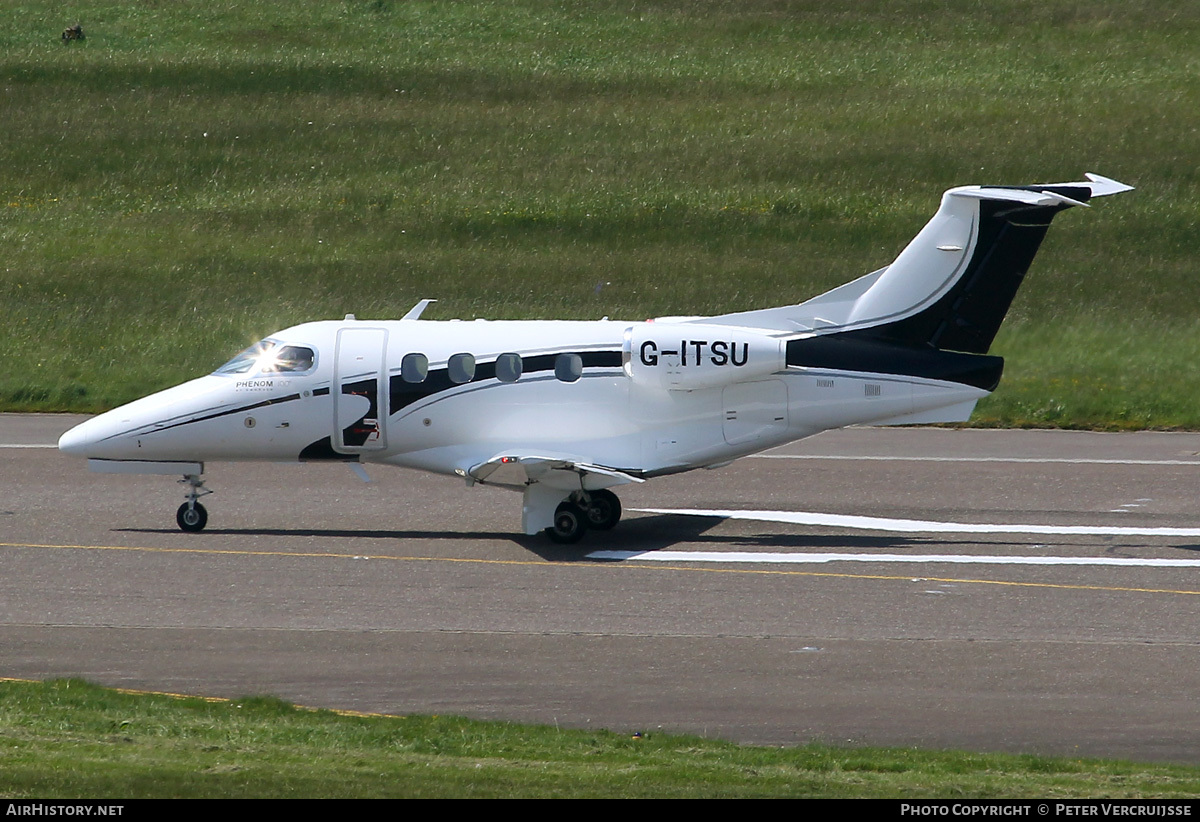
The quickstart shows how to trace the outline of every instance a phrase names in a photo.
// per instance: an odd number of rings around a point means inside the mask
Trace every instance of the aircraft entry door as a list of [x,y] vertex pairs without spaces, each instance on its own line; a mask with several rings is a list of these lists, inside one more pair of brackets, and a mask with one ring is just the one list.
[[336,367],[334,384],[335,412],[333,444],[336,451],[346,453],[359,453],[385,449],[387,444],[388,395],[386,381],[385,359],[387,330],[375,328],[343,328],[338,333],[336,351]]

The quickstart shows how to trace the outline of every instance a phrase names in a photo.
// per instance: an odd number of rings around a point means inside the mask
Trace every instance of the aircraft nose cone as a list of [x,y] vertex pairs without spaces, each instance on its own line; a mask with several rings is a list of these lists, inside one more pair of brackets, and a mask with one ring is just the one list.
[[95,437],[93,436],[89,420],[73,427],[63,434],[58,441],[58,448],[63,453],[74,456],[87,456],[88,450],[95,442]]

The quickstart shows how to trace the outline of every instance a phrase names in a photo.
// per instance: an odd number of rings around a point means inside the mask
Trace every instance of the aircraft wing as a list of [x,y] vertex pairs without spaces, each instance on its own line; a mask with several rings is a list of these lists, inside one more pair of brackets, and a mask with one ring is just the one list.
[[502,454],[476,465],[465,472],[469,481],[521,490],[531,483],[540,483],[544,485],[569,491],[580,490],[591,491],[618,485],[645,482],[643,478],[612,468],[571,459],[546,456]]

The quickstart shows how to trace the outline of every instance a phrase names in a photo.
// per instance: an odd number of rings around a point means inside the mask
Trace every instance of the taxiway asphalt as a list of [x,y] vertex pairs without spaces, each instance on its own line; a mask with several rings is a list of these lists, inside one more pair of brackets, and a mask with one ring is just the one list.
[[[365,485],[342,465],[209,465],[208,530],[183,535],[173,521],[183,490],[169,477],[88,474],[84,463],[48,447],[80,417],[0,414],[0,676],[37,679],[78,675],[105,685],[217,696],[269,693],[305,705],[391,713],[445,713],[627,731],[679,731],[760,744],[881,744],[1200,762],[1200,524],[1200,434],[856,428],[822,435],[713,471],[699,471],[618,490],[628,513],[618,528],[566,549],[519,533],[520,499],[513,493],[375,465]],[[940,524],[1052,526],[1043,534],[973,528],[933,533]],[[835,526],[780,521],[774,513],[847,516]],[[755,519],[630,511],[649,508],[676,512],[741,511]],[[1179,529],[1164,536],[1137,529]]]

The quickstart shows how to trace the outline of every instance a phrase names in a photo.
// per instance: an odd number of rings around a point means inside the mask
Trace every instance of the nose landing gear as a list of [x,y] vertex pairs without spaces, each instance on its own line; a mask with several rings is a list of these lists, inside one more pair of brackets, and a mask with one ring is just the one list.
[[181,530],[188,532],[196,532],[202,530],[207,522],[207,512],[204,506],[197,502],[182,504],[177,511],[176,517],[177,523]]
[[190,486],[184,497],[188,500],[180,506],[176,514],[176,520],[180,529],[186,532],[197,532],[202,530],[207,523],[208,516],[205,507],[198,502],[199,497],[213,493],[210,489],[204,488],[204,481],[199,474],[189,474],[177,482]]

